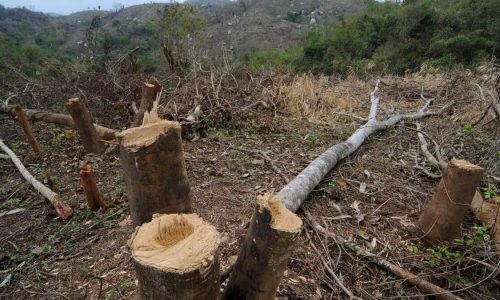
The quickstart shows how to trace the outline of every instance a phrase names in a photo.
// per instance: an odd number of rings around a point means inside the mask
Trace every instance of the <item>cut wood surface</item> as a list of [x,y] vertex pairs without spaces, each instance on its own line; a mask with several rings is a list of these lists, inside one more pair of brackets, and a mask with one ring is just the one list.
[[26,116],[26,115],[20,106],[17,105],[13,107],[12,111],[14,114],[18,123],[21,125],[31,147],[36,155],[40,154],[41,153],[41,149],[32,130],[31,124],[30,123]]
[[102,197],[97,185],[97,181],[91,164],[87,162],[83,167],[80,172],[80,181],[83,188],[86,200],[91,210],[96,211],[100,209],[100,208],[105,209],[107,208],[107,204]]
[[[29,109],[23,109],[24,112],[29,120],[33,122],[40,121],[42,122],[56,124],[65,126],[75,128],[74,122],[71,116],[66,114],[54,113],[45,111]],[[119,131],[112,129],[95,124],[94,125],[95,129],[101,138],[101,139],[109,141],[115,139],[115,134]],[[9,114],[13,114],[12,110],[14,106],[10,106],[2,104],[0,104],[0,112]]]
[[141,91],[141,97],[139,109],[137,113],[136,117],[133,123],[132,127],[137,127],[143,125],[144,114],[152,110],[153,104],[157,98],[158,94],[160,94],[162,87],[161,85],[155,77],[150,77],[148,82],[143,84]]
[[40,182],[32,175],[29,172],[24,166],[20,160],[10,148],[6,146],[2,139],[0,139],[0,148],[6,153],[25,179],[27,181],[32,185],[35,190],[36,190],[51,202],[58,214],[62,219],[67,219],[71,217],[73,213],[73,211],[58,194],[54,192]]
[[148,113],[144,115],[154,123],[150,123],[124,131],[118,135],[120,142],[120,157],[124,173],[126,187],[132,219],[136,227],[151,220],[152,215],[159,213],[192,213],[192,194],[186,171],[181,135],[181,128],[178,122],[162,120],[157,121],[156,117],[150,117]]
[[151,221],[137,228],[131,239],[130,247],[138,280],[141,299],[184,299],[211,300],[220,298],[220,288],[219,281],[220,274],[219,251],[219,235],[215,228],[204,221],[195,214],[185,215],[169,214],[171,215],[155,215]]
[[93,125],[94,123],[91,115],[85,105],[79,98],[73,98],[68,100],[66,106],[69,112],[73,119],[76,128],[79,134],[82,143],[85,149],[89,153],[94,153],[99,154],[105,152],[105,145],[101,142],[98,134]]
[[228,285],[224,294],[224,299],[259,299],[266,300],[275,298],[275,294],[294,248],[296,237],[301,233],[302,220],[289,210],[276,198],[270,195],[266,195],[258,198],[258,206],[253,215],[248,231],[229,279]]
[[484,169],[466,161],[453,159],[448,165],[435,193],[433,197],[429,202],[418,220],[418,227],[425,233],[425,238],[431,241],[442,241],[449,240],[456,237],[460,234],[460,227],[464,217],[469,208],[475,193],[484,173]]
[[485,201],[482,196],[480,192],[476,191],[471,204],[471,208],[476,218],[482,222],[482,224],[486,225],[492,228],[491,230],[491,234],[493,241],[495,241],[499,250],[500,250],[500,196],[496,197],[496,198],[489,201]]
[[366,140],[370,136],[376,132],[390,128],[404,120],[415,120],[424,118],[430,116],[442,114],[448,106],[447,105],[438,111],[431,112],[427,111],[428,103],[418,112],[406,114],[395,114],[382,121],[377,120],[377,115],[379,102],[379,98],[376,93],[377,93],[380,81],[377,81],[375,88],[371,94],[371,106],[368,121],[358,129],[344,142],[334,145],[312,162],[298,175],[283,188],[279,192],[277,196],[286,206],[289,209],[294,212],[298,210],[310,193],[337,164],[340,161],[355,152]]

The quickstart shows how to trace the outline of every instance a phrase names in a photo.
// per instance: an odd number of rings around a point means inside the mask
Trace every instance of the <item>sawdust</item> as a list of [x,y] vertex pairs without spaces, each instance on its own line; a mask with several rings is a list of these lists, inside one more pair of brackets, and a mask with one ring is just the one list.
[[130,128],[118,134],[117,137],[121,140],[121,144],[125,147],[132,150],[132,151],[136,151],[141,148],[147,147],[151,145],[156,142],[159,136],[163,134],[172,129],[180,130],[180,125],[178,122],[163,120],[154,123],[150,123],[143,125],[139,127]]
[[161,215],[155,216],[151,222],[144,224],[138,228],[132,238],[130,246],[133,258],[137,261],[143,264],[159,268],[173,272],[188,272],[210,264],[209,263],[213,260],[218,248],[219,242],[219,234],[213,226],[205,222],[197,214],[183,215],[172,214],[174,215]]
[[302,224],[302,220],[295,214],[286,208],[283,204],[278,198],[271,194],[266,194],[266,195],[258,197],[257,201],[260,207],[260,212],[264,209],[268,209],[272,216],[271,224],[271,228],[282,231],[291,232],[296,232],[300,231]]

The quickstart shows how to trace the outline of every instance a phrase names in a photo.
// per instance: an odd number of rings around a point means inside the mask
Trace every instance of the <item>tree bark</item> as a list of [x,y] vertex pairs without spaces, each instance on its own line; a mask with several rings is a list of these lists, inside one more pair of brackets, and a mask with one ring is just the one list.
[[148,82],[143,84],[141,92],[141,97],[139,110],[133,123],[132,127],[137,127],[142,126],[145,112],[149,112],[153,108],[153,104],[157,97],[157,96],[161,91],[162,87],[158,81],[155,77],[151,77]]
[[[55,113],[44,111],[28,109],[25,109],[24,112],[29,120],[33,122],[40,121],[47,123],[51,123],[70,127],[75,128],[74,121],[70,115]],[[95,124],[94,125],[95,129],[99,136],[104,140],[110,141],[115,139],[116,130],[108,128]],[[13,106],[4,105],[0,104],[0,112],[11,114],[13,114],[12,110]]]
[[258,198],[258,207],[254,213],[245,239],[242,246],[232,273],[229,279],[228,285],[224,294],[224,299],[274,299],[276,291],[286,268],[289,258],[293,251],[295,238],[300,234],[302,223],[301,219],[291,212],[276,198],[270,195]]
[[420,217],[418,221],[418,226],[425,234],[425,238],[432,242],[449,240],[459,235],[462,222],[465,214],[470,207],[473,197],[484,173],[484,169],[466,161],[453,159],[448,165],[442,178],[433,197],[427,205]]
[[15,105],[12,110],[16,118],[18,123],[21,125],[31,147],[36,155],[38,155],[41,153],[41,149],[33,133],[31,125],[21,107],[17,105]]
[[124,170],[125,184],[128,196],[131,214],[134,225],[137,226],[150,221],[153,214],[160,213],[170,214],[175,213],[192,213],[192,195],[187,175],[182,144],[180,123],[162,120],[157,122],[143,125],[141,127],[131,128],[119,134],[121,163]]
[[205,222],[196,215],[155,215],[151,221],[137,228],[131,239],[131,251],[138,280],[141,299],[160,299],[211,300],[220,298],[220,286],[219,281],[220,274],[219,251],[219,235],[215,228]]
[[100,208],[105,209],[108,207],[101,194],[98,188],[96,178],[91,164],[87,162],[83,167],[80,172],[80,181],[83,188],[86,200],[91,210],[96,211],[100,209]]
[[87,109],[85,105],[80,99],[76,98],[71,98],[66,105],[69,112],[73,119],[76,128],[80,136],[80,138],[85,149],[89,153],[94,153],[98,154],[103,153],[105,149],[105,145],[101,142],[98,134],[93,125],[92,117],[90,113]]
[[12,150],[5,145],[2,139],[0,139],[0,148],[6,153],[25,179],[27,181],[41,194],[50,201],[53,206],[60,217],[65,220],[71,217],[73,213],[73,211],[58,194],[54,192],[45,186],[40,182],[33,176],[32,176]]

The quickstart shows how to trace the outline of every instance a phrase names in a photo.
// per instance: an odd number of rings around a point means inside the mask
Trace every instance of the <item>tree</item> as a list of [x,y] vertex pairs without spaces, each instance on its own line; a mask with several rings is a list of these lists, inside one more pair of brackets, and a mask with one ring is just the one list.
[[169,64],[171,71],[179,71],[185,68],[188,64],[188,47],[190,46],[194,47],[193,43],[197,34],[206,27],[206,20],[201,16],[196,8],[176,3],[167,5],[161,13],[160,20],[160,24],[164,31],[163,35],[163,52]]

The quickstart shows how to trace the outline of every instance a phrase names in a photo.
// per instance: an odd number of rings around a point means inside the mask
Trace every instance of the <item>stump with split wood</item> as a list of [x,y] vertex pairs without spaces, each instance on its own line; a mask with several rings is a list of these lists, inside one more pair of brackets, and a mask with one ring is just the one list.
[[91,164],[87,163],[82,168],[80,172],[80,181],[83,188],[86,200],[91,210],[96,211],[101,208],[106,209],[107,205],[100,192],[97,185],[97,181]]
[[296,238],[300,233],[302,224],[301,219],[285,207],[280,200],[270,195],[266,195],[258,198],[258,207],[254,213],[246,236],[224,294],[224,299],[273,299],[290,257],[293,252]]
[[141,91],[141,98],[140,103],[139,110],[133,123],[132,127],[137,127],[143,125],[144,114],[149,111],[153,108],[153,104],[157,97],[157,96],[161,91],[162,87],[158,81],[155,77],[151,77],[148,82],[143,84]]
[[141,299],[182,299],[189,300],[194,299],[205,300],[220,299],[220,293],[219,278],[220,274],[219,253],[219,235],[215,228],[205,222],[195,214],[185,215],[170,214],[172,215],[155,215],[151,221],[137,228],[132,237],[130,247],[138,280]]
[[168,214],[175,213],[192,213],[192,195],[187,175],[181,137],[181,128],[180,123],[162,120],[156,122],[150,123],[124,131],[118,135],[120,142],[120,156],[125,178],[125,183],[132,219],[135,227],[151,220],[153,214],[160,213]]
[[466,161],[453,159],[448,165],[433,197],[427,205],[420,217],[418,221],[418,227],[425,233],[425,238],[432,242],[449,240],[456,237],[460,234],[460,227],[466,213],[470,206],[475,193],[484,173],[484,169]]
[[103,153],[105,149],[105,145],[100,141],[100,138],[96,131],[92,117],[85,105],[80,99],[76,98],[71,98],[66,105],[66,106],[72,118],[73,118],[74,124],[78,132],[83,145],[85,149],[88,153],[94,153],[98,154]]

